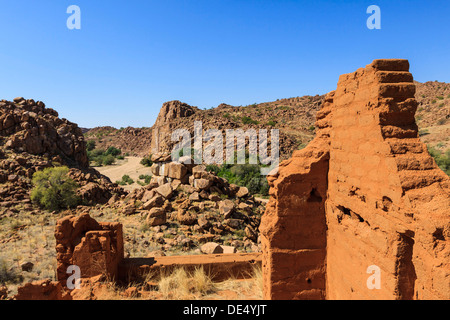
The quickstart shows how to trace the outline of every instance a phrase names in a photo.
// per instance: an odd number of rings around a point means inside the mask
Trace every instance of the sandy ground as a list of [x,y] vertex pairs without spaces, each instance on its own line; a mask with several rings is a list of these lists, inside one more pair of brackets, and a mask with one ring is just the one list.
[[151,175],[150,169],[140,164],[142,158],[138,157],[126,157],[125,160],[119,160],[113,165],[102,167],[96,167],[97,170],[102,174],[110,178],[111,181],[114,182],[121,180],[123,175],[129,175],[135,182],[131,185],[122,186],[124,189],[128,191],[141,187],[140,185],[136,183],[139,179],[139,175]]

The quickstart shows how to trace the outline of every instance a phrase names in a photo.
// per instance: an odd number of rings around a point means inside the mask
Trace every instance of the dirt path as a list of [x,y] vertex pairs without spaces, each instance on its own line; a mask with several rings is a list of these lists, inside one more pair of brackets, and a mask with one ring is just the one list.
[[142,186],[136,183],[139,179],[139,175],[151,175],[150,169],[140,164],[142,158],[138,157],[126,157],[125,160],[120,160],[115,164],[110,166],[100,167],[95,168],[102,174],[110,178],[111,181],[114,182],[121,180],[123,175],[129,175],[135,182],[131,185],[122,186],[123,188],[129,191]]

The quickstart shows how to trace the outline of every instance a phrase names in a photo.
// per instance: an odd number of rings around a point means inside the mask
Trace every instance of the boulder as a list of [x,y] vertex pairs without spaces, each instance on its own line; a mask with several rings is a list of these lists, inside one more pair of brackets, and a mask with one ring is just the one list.
[[223,253],[223,249],[221,245],[214,242],[210,242],[203,244],[200,248],[201,252],[205,254],[221,254]]
[[25,262],[20,265],[22,271],[29,272],[31,272],[33,270],[34,264],[31,262]]
[[249,192],[247,188],[245,187],[240,187],[238,191],[236,193],[236,197],[240,198],[245,197],[249,194]]
[[162,225],[166,223],[166,212],[161,208],[155,207],[150,210],[147,216],[146,221],[150,226],[158,226]]
[[237,252],[236,248],[233,246],[229,246],[221,245],[221,247],[224,255],[225,254],[233,254]]
[[235,205],[234,205],[233,201],[227,199],[220,202],[219,203],[219,211],[224,217],[224,219],[226,219],[230,218],[235,209]]
[[200,199],[199,193],[197,192],[192,193],[189,197],[189,200],[194,201],[199,201]]
[[166,165],[167,175],[170,178],[176,179],[180,180],[184,178],[188,171],[187,167],[180,163],[177,163],[173,162]]
[[172,187],[170,183],[166,183],[155,189],[155,191],[166,199],[170,199],[173,193],[173,191]]
[[150,210],[153,208],[157,207],[161,207],[164,203],[164,198],[160,195],[156,195],[151,199],[143,204],[143,209],[146,210]]
[[200,190],[206,190],[210,188],[212,184],[212,181],[205,179],[195,179],[193,184],[195,188],[196,188]]
[[136,213],[136,209],[134,205],[135,204],[129,204],[124,207],[123,206],[122,213],[124,215],[132,215]]

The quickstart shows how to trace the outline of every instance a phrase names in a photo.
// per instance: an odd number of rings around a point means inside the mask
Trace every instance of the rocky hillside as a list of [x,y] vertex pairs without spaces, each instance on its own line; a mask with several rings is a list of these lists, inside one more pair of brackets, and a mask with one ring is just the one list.
[[[194,121],[202,121],[204,130],[212,128],[216,128],[220,130],[240,128],[246,130],[250,128],[257,129],[269,129],[276,128],[280,130],[280,152],[282,160],[288,158],[295,150],[311,141],[315,133],[314,125],[316,114],[322,104],[324,96],[316,95],[291,98],[245,106],[234,106],[223,104],[211,109],[201,109],[197,107],[193,107],[179,101],[166,102],[162,107],[155,123],[152,128],[133,128],[117,129],[110,127],[101,127],[89,130],[85,135],[87,140],[95,140],[97,148],[106,149],[111,146],[121,149],[123,153],[138,156],[144,156],[150,154],[157,146],[161,152],[170,152],[174,144],[170,140],[170,135],[173,130],[180,128],[188,129],[193,134]],[[421,131],[421,136],[424,142],[444,152],[450,148],[450,142],[448,138],[450,134],[449,120],[450,114],[450,84],[439,82],[430,82],[422,83],[416,82],[417,91],[416,98],[419,104],[416,116],[417,123]],[[154,140],[157,135],[158,141]]]
[[[153,127],[137,129],[135,128],[117,129],[110,127],[101,127],[92,129],[85,134],[86,140],[94,140],[97,148],[106,149],[111,146],[121,149],[123,153],[129,153],[130,155],[143,156],[150,154],[157,144],[161,153],[171,151],[173,144],[170,140],[170,135],[173,130],[183,128],[193,132],[194,122],[201,121],[204,130],[215,128],[220,130],[240,128],[244,130],[253,129],[270,129],[275,128],[280,130],[280,154],[283,159],[288,158],[300,145],[308,143],[314,137],[314,129],[315,115],[322,103],[323,96],[304,96],[245,106],[234,106],[222,104],[215,108],[203,110],[178,101],[171,101],[164,104]],[[152,138],[156,136],[160,137],[157,142]]]
[[4,214],[11,215],[19,206],[29,210],[33,210],[31,203],[29,192],[31,188],[31,179],[34,173],[48,167],[59,166],[66,166],[70,168],[70,176],[80,185],[79,194],[83,200],[95,202],[107,202],[112,193],[121,193],[120,188],[110,182],[108,178],[99,174],[96,170],[90,168],[86,150],[86,144],[81,129],[75,124],[65,119],[60,119],[57,112],[51,108],[47,108],[43,102],[37,102],[31,99],[17,98],[12,101],[0,100],[0,216]]
[[450,150],[450,84],[441,82],[433,81],[435,82],[416,83],[417,88],[416,97],[419,104],[416,114],[416,121],[420,129],[421,139],[427,144],[437,149],[442,152]]

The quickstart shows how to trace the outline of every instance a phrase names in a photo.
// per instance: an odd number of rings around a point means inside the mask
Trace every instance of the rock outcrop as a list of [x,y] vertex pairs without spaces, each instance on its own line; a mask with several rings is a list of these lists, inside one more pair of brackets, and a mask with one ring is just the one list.
[[[263,252],[264,296],[269,299],[450,299],[450,268],[449,229],[450,185],[449,177],[439,169],[418,136],[414,115],[416,110],[415,87],[407,60],[376,60],[366,67],[340,77],[337,89],[326,97],[326,102],[317,117],[318,135],[307,147],[295,153],[290,160],[282,162],[277,174],[269,177],[271,198],[261,224]],[[372,270],[378,270],[380,285],[375,288],[368,285]]]
[[[140,214],[148,227],[158,228],[173,224],[178,225],[183,234],[169,234],[173,239],[163,237],[158,235],[165,234],[158,231],[154,234],[154,241],[162,245],[161,249],[167,250],[181,246],[183,250],[189,250],[207,242],[214,241],[230,245],[243,251],[260,251],[257,231],[260,224],[260,218],[265,208],[261,201],[255,199],[249,192],[247,188],[228,183],[226,179],[219,177],[213,173],[206,170],[206,166],[185,163],[188,157],[181,157],[178,162],[171,161],[171,154],[154,154],[151,160],[155,161],[150,169],[152,176],[150,184],[142,188],[136,189],[122,199],[117,198],[110,202],[110,206],[118,209],[125,215]],[[223,243],[225,235],[228,239],[228,243]]]
[[0,136],[4,139],[6,148],[18,152],[25,152],[34,155],[46,155],[49,159],[66,164],[72,167],[75,166],[85,168],[89,166],[85,143],[81,129],[75,124],[65,119],[60,119],[57,112],[50,108],[46,108],[44,103],[40,101],[36,102],[33,99],[15,98],[13,102],[2,100],[0,102]]
[[12,102],[4,100],[0,100],[0,217],[4,208],[9,208],[19,205],[28,210],[33,210],[30,199],[29,192],[32,187],[31,180],[35,172],[50,167],[66,165],[70,168],[70,176],[80,185],[79,194],[86,203],[106,203],[113,193],[124,194],[122,189],[94,169],[90,168],[86,150],[86,145],[82,131],[77,125],[65,119],[60,119],[57,112],[50,108],[46,108],[43,102],[36,102],[31,99],[17,98]]
[[18,288],[18,294],[13,297],[14,300],[34,300],[45,301],[66,300],[70,300],[72,299],[68,290],[64,289],[61,283],[57,281],[52,281],[47,279],[25,284]]

